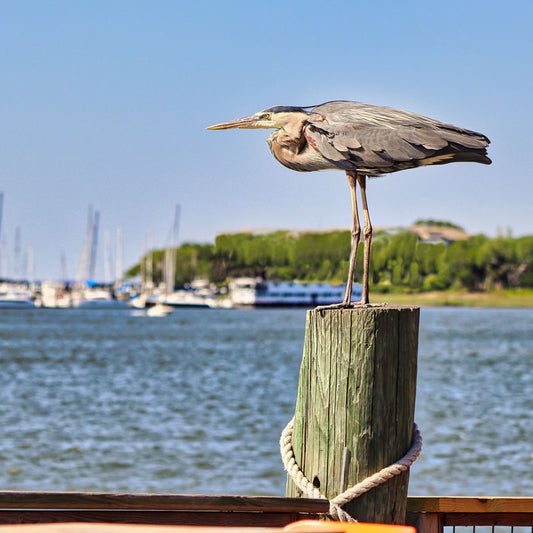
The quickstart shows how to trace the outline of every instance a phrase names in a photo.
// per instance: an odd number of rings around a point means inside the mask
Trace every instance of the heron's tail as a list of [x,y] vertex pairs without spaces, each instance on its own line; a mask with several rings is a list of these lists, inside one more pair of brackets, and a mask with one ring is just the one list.
[[480,133],[449,125],[442,125],[439,129],[439,134],[448,142],[448,146],[439,150],[431,156],[420,161],[421,165],[443,164],[450,162],[475,162],[488,165],[492,163],[491,159],[487,156],[487,148],[490,143],[489,138]]
[[453,162],[473,162],[490,165],[492,161],[486,154],[486,150],[482,149],[480,150],[473,150],[454,152],[447,151],[446,153],[440,153],[427,158],[417,160],[418,166],[424,166],[442,164]]

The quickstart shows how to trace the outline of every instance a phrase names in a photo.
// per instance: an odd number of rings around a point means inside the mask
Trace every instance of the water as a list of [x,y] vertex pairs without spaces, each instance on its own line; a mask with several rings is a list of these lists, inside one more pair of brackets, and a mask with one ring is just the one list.
[[[0,311],[0,490],[65,490],[284,495],[285,476],[278,451],[279,434],[293,413],[303,342],[305,310],[234,310],[182,309],[165,318],[132,317],[128,311],[26,310]],[[533,494],[533,310],[429,309],[422,309],[416,418],[426,440],[423,454],[412,468],[410,493],[432,495],[474,495],[525,496]]]

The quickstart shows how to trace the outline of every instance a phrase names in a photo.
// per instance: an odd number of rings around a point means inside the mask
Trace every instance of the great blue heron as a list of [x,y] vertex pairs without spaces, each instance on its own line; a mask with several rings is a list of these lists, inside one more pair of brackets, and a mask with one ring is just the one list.
[[348,279],[342,307],[350,307],[355,263],[361,231],[357,206],[356,185],[360,187],[364,221],[363,235],[364,241],[364,266],[361,304],[369,304],[369,266],[372,232],[366,196],[366,179],[414,167],[457,162],[474,162],[490,164],[486,149],[490,141],[483,134],[440,122],[424,116],[392,108],[345,101],[332,101],[313,107],[274,106],[247,117],[207,127],[211,130],[235,128],[255,129],[260,128],[277,130],[269,135],[267,141],[275,158],[286,167],[298,171],[311,171],[331,169],[345,170],[350,188],[353,218]]

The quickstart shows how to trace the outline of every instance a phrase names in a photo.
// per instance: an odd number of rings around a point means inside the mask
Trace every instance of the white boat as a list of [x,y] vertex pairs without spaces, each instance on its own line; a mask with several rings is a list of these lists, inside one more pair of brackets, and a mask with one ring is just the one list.
[[85,287],[74,292],[73,297],[73,306],[82,309],[126,309],[127,305],[126,301],[116,299],[109,288],[97,286]]
[[151,317],[164,317],[168,315],[173,312],[173,307],[159,303],[149,308],[146,311],[146,316]]
[[202,280],[198,279],[192,281],[190,285],[187,288],[174,291],[167,294],[159,295],[158,302],[174,307],[215,307],[215,290],[210,285],[208,280]]
[[160,303],[158,303],[150,307],[144,308],[132,308],[131,312],[131,316],[138,317],[165,317],[173,312],[174,308]]
[[149,295],[148,293],[142,293],[135,295],[129,300],[128,305],[132,308],[141,310],[146,308],[148,303]]
[[47,308],[68,308],[72,307],[72,292],[64,283],[51,281],[44,281],[41,283],[40,298],[40,306]]
[[[285,281],[266,281],[261,278],[236,278],[229,283],[229,297],[234,306],[240,307],[293,306],[312,307],[320,305],[328,305],[342,302],[345,289],[343,285],[333,285],[329,283],[306,283],[298,281],[289,282]],[[362,285],[354,284],[352,292],[352,301],[360,301],[362,292]]]
[[160,301],[166,305],[174,307],[212,307],[212,301],[214,300],[214,296],[211,292],[205,293],[186,289],[182,290],[178,290],[162,297]]
[[0,308],[18,309],[29,308],[33,308],[35,307],[29,287],[24,283],[10,282],[6,281],[4,282],[0,282]]

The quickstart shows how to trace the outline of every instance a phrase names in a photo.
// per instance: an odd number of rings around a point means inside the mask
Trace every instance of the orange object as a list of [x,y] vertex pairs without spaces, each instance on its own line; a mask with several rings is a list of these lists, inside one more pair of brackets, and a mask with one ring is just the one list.
[[283,529],[292,532],[315,532],[320,533],[333,532],[356,533],[416,533],[416,529],[411,526],[384,524],[364,523],[358,522],[354,523],[330,521],[312,520],[301,520],[289,524]]

